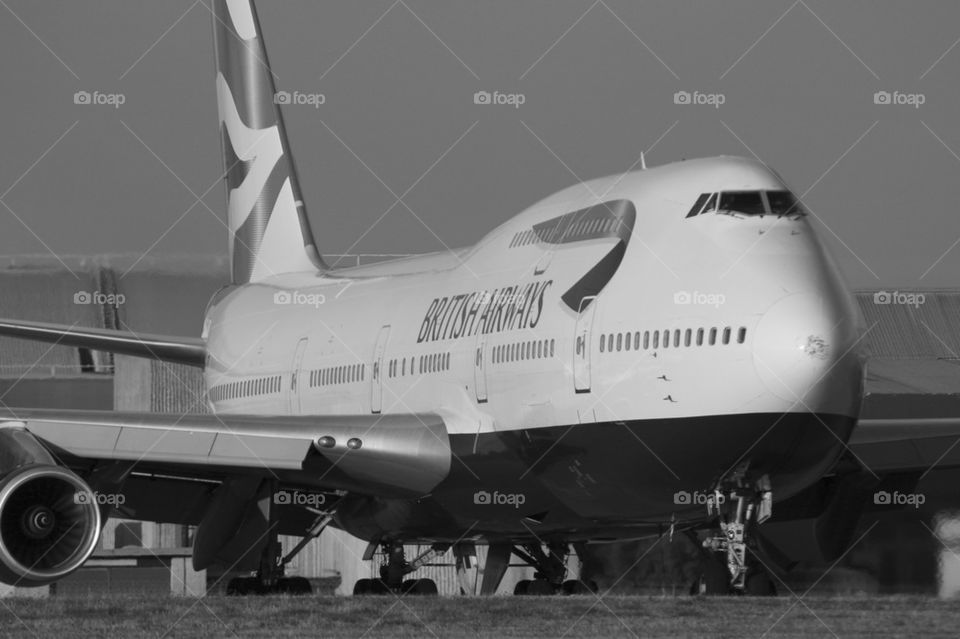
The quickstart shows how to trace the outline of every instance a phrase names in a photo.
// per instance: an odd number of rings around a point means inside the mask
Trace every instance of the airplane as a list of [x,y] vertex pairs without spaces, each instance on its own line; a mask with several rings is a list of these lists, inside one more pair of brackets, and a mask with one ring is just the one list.
[[[695,538],[705,561],[694,592],[774,594],[771,567],[789,565],[789,552],[764,535],[765,523],[810,514],[819,519],[811,542],[826,560],[842,556],[870,490],[860,455],[881,452],[887,475],[930,465],[932,452],[917,444],[960,432],[956,420],[859,420],[864,375],[863,320],[803,205],[778,173],[756,160],[727,156],[681,161],[579,183],[540,201],[493,229],[472,247],[334,269],[320,257],[304,202],[253,0],[214,0],[216,85],[226,182],[231,283],[211,298],[199,337],[177,337],[0,319],[0,334],[202,368],[210,413],[185,415],[16,408],[0,412],[0,581],[25,587],[52,583],[79,569],[92,554],[107,516],[196,526],[192,561],[197,570],[215,566],[249,574],[229,581],[229,593],[307,592],[310,584],[284,574],[291,557],[331,525],[368,542],[367,559],[382,549],[381,579],[360,579],[353,593],[437,593],[436,583],[411,576],[432,556],[452,550],[462,564],[488,545],[480,594],[494,594],[514,557],[535,568],[537,578],[517,584],[517,595],[595,591],[596,583],[568,578],[563,559],[571,546],[583,557],[586,544],[631,539],[666,529]],[[304,538],[292,552],[282,554],[280,534]],[[408,561],[403,544],[426,544],[430,551]],[[123,493],[122,507],[100,498]]]

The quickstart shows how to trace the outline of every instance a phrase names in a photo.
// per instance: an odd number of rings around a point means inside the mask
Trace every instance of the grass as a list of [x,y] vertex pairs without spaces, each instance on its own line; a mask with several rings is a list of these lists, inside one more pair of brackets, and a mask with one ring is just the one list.
[[795,597],[765,598],[605,597],[600,601],[594,596],[533,598],[496,597],[492,598],[300,597],[232,598],[213,596],[204,599],[139,597],[19,599],[0,600],[0,636],[9,637],[203,637],[267,637],[277,639],[292,637],[604,637],[784,637],[907,637],[956,637],[960,628],[960,605],[956,602],[920,597],[808,597],[799,602]]

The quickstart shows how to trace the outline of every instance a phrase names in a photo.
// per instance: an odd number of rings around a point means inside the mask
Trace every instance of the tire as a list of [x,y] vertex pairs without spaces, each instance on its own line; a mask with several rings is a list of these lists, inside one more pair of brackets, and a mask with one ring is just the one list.
[[230,579],[227,584],[226,591],[226,596],[242,596],[247,594],[243,578],[239,578],[235,577]]
[[419,579],[413,580],[414,584],[412,589],[408,591],[411,594],[423,596],[434,596],[438,595],[438,589],[436,583],[431,579],[423,578],[425,579]]
[[372,588],[371,580],[366,578],[358,579],[353,588],[353,596],[363,596],[371,594]]
[[708,596],[718,596],[730,594],[730,577],[725,562],[717,557],[710,557],[704,562],[703,571],[700,578],[691,589],[692,594],[700,594]]
[[256,577],[237,577],[229,580],[226,592],[227,596],[243,596],[264,594],[260,586],[259,581]]
[[526,593],[533,596],[549,596],[555,594],[554,586],[548,581],[544,579],[538,579],[531,582]]
[[297,596],[312,595],[312,586],[307,578],[301,577],[290,577],[281,579],[278,584],[277,592],[284,594]]
[[529,580],[521,580],[516,583],[513,594],[516,596],[523,596],[528,594],[529,587],[532,582]]
[[758,570],[748,575],[745,585],[744,594],[749,596],[766,597],[772,597],[777,595],[775,583],[767,572],[763,570]]
[[595,582],[589,581],[585,582],[578,580],[568,580],[563,582],[562,587],[563,594],[568,595],[582,595],[594,593],[596,592],[596,586]]

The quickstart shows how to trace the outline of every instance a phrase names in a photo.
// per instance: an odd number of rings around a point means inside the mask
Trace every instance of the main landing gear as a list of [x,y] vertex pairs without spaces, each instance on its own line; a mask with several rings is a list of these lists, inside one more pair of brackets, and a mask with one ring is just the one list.
[[[536,570],[533,580],[520,580],[514,588],[514,595],[549,595],[560,594],[571,595],[597,592],[597,584],[591,580],[567,579],[567,557],[569,553],[569,544],[561,542],[551,542],[546,544],[546,552],[540,543],[529,543],[512,549],[512,553]],[[582,562],[584,558],[584,545],[575,543],[574,548]]]
[[314,508],[306,508],[317,516],[299,543],[284,556],[278,536],[275,518],[275,508],[270,504],[270,524],[267,543],[262,551],[259,566],[253,575],[233,578],[228,581],[226,591],[227,596],[261,595],[269,594],[304,595],[312,594],[312,586],[305,577],[285,577],[286,567],[299,552],[320,535],[333,519],[334,514],[333,510],[322,511]]
[[380,579],[359,579],[354,586],[353,595],[405,594],[422,595],[437,595],[438,591],[436,583],[431,579],[405,579],[406,576],[415,571],[437,556],[446,552],[450,545],[436,544],[408,562],[405,557],[403,544],[393,542],[382,542],[381,546],[387,560],[380,566]]
[[692,594],[718,595],[725,594],[743,594],[755,596],[772,596],[776,594],[774,583],[764,567],[756,558],[758,550],[755,528],[772,516],[772,489],[767,475],[752,480],[745,465],[717,483],[707,501],[708,516],[715,518],[717,529],[701,543],[705,551],[703,574],[690,590]]

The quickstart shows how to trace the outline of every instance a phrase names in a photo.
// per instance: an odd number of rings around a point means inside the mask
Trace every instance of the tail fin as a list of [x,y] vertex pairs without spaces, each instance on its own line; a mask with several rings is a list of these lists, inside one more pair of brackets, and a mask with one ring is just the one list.
[[253,0],[214,0],[214,34],[217,76],[217,94],[227,189],[232,281],[237,284],[261,280],[283,273],[314,271],[325,268],[317,251],[305,209],[279,106],[275,99],[276,92]]

